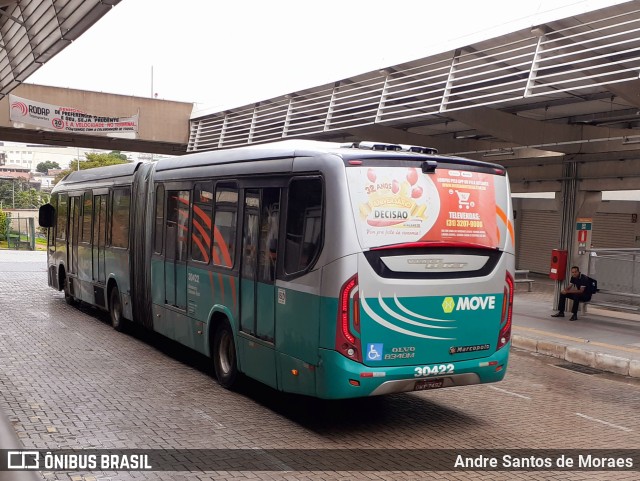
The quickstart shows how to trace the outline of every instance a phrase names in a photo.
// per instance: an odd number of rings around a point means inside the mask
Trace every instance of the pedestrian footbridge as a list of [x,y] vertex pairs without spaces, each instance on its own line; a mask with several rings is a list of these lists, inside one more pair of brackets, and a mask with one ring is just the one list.
[[22,84],[0,100],[0,136],[3,140],[36,144],[73,146],[108,150],[133,151],[169,155],[185,154],[187,148],[190,117],[194,106],[189,103],[53,87],[30,84]]

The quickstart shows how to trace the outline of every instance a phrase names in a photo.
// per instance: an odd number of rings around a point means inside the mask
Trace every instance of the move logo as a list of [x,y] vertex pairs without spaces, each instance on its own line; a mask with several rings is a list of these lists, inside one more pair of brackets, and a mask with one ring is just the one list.
[[455,302],[453,298],[451,297],[446,297],[442,303],[443,311],[448,314],[450,313],[454,310],[455,306]]
[[453,297],[447,297],[443,300],[442,307],[445,313],[449,314],[455,310],[460,311],[491,310],[495,309],[496,303],[495,296],[462,296],[458,298],[456,303]]

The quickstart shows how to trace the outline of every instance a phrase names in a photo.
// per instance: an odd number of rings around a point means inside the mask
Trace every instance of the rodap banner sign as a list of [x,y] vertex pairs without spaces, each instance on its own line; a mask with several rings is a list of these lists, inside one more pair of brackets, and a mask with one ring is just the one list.
[[94,135],[104,135],[118,137],[134,138],[137,136],[139,121],[139,113],[129,117],[115,117],[89,114],[73,108],[48,104],[34,101],[15,96],[9,94],[10,118],[11,122],[26,124],[48,130],[71,133]]

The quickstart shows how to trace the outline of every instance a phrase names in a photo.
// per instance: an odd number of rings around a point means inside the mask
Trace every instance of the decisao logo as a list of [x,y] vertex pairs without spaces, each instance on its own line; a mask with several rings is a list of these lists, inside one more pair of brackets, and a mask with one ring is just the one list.
[[442,307],[444,312],[448,314],[454,311],[462,311],[491,310],[495,309],[496,303],[495,296],[491,295],[492,296],[460,296],[456,302],[453,297],[447,297],[443,300]]

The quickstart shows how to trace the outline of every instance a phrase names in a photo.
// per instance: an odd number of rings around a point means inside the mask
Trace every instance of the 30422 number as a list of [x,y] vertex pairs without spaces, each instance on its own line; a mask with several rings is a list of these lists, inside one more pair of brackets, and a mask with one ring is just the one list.
[[424,377],[440,375],[447,374],[453,374],[455,369],[454,364],[440,364],[440,365],[416,367],[414,371],[414,377]]

